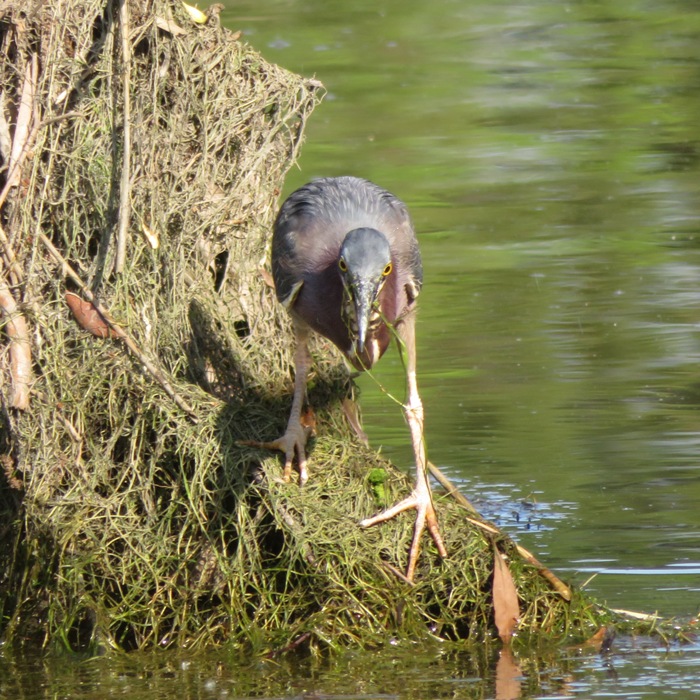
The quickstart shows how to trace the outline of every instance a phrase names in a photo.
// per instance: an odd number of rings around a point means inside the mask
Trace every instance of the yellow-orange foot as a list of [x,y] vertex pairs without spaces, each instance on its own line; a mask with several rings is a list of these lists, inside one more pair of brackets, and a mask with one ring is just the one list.
[[309,438],[315,434],[315,419],[314,412],[310,409],[301,416],[300,421],[288,425],[285,434],[276,440],[263,442],[243,440],[238,442],[244,445],[281,451],[285,456],[285,462],[283,476],[285,482],[290,481],[294,461],[296,457],[299,474],[299,485],[303,486],[308,480],[306,449],[306,444]]
[[413,509],[417,511],[412,542],[409,552],[409,556],[406,577],[409,581],[413,580],[416,565],[420,549],[420,542],[423,531],[427,528],[442,558],[447,557],[447,552],[439,529],[436,515],[429,492],[422,495],[417,489],[408,497],[392,507],[377,515],[363,520],[359,523],[360,527],[366,528],[388,520],[405,510]]

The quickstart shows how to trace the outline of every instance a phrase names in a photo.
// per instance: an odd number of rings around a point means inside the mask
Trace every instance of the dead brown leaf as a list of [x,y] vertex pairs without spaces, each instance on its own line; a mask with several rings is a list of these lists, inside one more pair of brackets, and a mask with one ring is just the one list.
[[494,568],[492,592],[495,622],[499,635],[505,644],[509,644],[514,632],[517,627],[520,616],[518,595],[512,575],[506,562],[494,542]]
[[75,318],[79,325],[93,335],[100,338],[118,337],[117,334],[103,318],[92,303],[83,299],[76,294],[69,292],[65,292],[65,299]]

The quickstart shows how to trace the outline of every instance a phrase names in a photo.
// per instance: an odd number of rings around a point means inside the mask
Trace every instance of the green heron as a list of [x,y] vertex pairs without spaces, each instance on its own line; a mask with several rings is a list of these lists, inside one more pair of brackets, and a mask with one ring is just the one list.
[[371,368],[385,352],[395,331],[406,352],[407,398],[404,411],[410,430],[416,466],[416,483],[412,494],[386,511],[360,522],[360,527],[368,527],[387,520],[408,509],[415,509],[417,513],[406,576],[412,581],[418,556],[422,531],[427,527],[442,557],[446,552],[439,530],[430,490],[423,433],[423,409],[416,382],[415,314],[416,301],[422,285],[422,264],[414,229],[405,204],[393,195],[371,182],[354,177],[316,179],[292,193],[283,204],[276,219],[272,243],[272,269],[277,298],[290,313],[296,338],[294,395],[286,433],[271,445],[285,453],[284,480],[289,480],[296,456],[301,486],[308,480],[306,451],[307,432],[300,422],[311,358],[306,342],[312,330],[333,341],[354,368],[361,370]]

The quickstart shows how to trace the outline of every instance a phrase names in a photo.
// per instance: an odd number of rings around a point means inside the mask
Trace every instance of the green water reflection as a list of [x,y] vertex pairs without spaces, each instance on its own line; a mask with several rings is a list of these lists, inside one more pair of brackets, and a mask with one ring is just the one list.
[[[257,698],[273,700],[383,700],[439,698],[473,700],[513,700],[543,697],[623,697],[628,698],[693,697],[692,665],[687,664],[688,654],[651,645],[625,643],[612,657],[573,649],[565,652],[545,649],[507,661],[497,654],[449,652],[438,648],[421,648],[418,654],[409,642],[378,654],[351,652],[342,657],[324,660],[292,658],[245,660],[220,651],[192,657],[169,652],[153,655],[138,654],[82,660],[72,659],[7,660],[0,654],[0,696],[25,700],[40,700],[60,698],[102,699],[112,697],[157,700],[184,699],[188,700]],[[662,685],[663,691],[656,695],[655,685]]]
[[[581,582],[603,570],[588,586],[613,605],[679,614],[696,612],[700,579],[700,413],[700,332],[700,189],[698,138],[700,119],[700,13],[692,2],[485,2],[388,0],[380,2],[231,2],[223,18],[273,61],[324,81],[329,95],[310,121],[299,169],[289,174],[288,190],[317,175],[354,173],[377,181],[406,199],[414,215],[425,259],[426,280],[419,323],[419,364],[431,457],[482,502],[482,508],[571,579]],[[367,377],[362,380],[365,424],[373,442],[408,469],[412,458],[400,414]],[[401,393],[401,369],[395,356],[386,356],[376,371],[378,381]]]

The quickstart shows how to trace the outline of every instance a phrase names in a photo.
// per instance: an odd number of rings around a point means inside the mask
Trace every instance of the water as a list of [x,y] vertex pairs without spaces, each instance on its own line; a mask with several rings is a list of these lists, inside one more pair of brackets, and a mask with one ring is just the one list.
[[147,698],[151,700],[236,698],[334,700],[385,700],[437,698],[516,700],[520,698],[610,698],[695,697],[699,650],[678,652],[653,645],[626,641],[613,654],[601,656],[592,652],[540,650],[536,653],[519,655],[516,663],[505,658],[486,658],[478,654],[450,653],[437,648],[421,649],[419,655],[408,646],[375,654],[348,653],[342,658],[329,661],[290,659],[244,661],[220,652],[188,657],[171,654],[145,655],[137,654],[80,661],[73,658],[58,660],[23,660],[8,664],[0,655],[0,696],[33,700],[64,698],[99,699],[111,697]]
[[[483,496],[483,509],[573,581],[589,581],[588,588],[612,605],[678,615],[697,613],[700,560],[699,402],[700,238],[698,119],[700,111],[700,13],[688,2],[544,3],[391,2],[378,3],[238,2],[224,16],[230,27],[238,29],[271,60],[307,75],[316,74],[328,88],[328,99],[311,118],[299,168],[288,176],[288,191],[314,176],[353,173],[371,178],[405,198],[414,216],[423,252],[426,278],[419,320],[419,365],[431,458],[472,495]],[[400,414],[369,378],[362,379],[366,430],[390,457],[409,468],[412,455]],[[377,368],[376,380],[401,393],[401,366],[389,355]]]
[[[287,192],[315,176],[351,173],[374,179],[406,200],[414,217],[424,257],[426,279],[419,318],[419,382],[425,405],[429,454],[491,518],[565,578],[580,584],[614,607],[688,617],[697,613],[700,601],[700,288],[700,13],[690,1],[547,2],[360,0],[351,3],[305,0],[229,0],[222,19],[273,62],[324,81],[329,95],[310,120],[299,166],[288,175]],[[278,659],[246,663],[221,653],[203,656],[47,661],[0,659],[0,697],[128,697],[329,698],[692,697],[700,682],[700,648],[668,649],[636,640],[618,640],[611,655],[540,649],[519,657],[520,673],[494,659],[398,645],[396,649],[329,662]],[[366,376],[362,381],[365,427],[372,441],[401,466],[412,467],[407,431],[397,410]],[[377,367],[376,380],[401,395],[401,367],[392,352]]]
[[[580,584],[614,607],[688,617],[697,613],[700,602],[700,374],[700,155],[697,124],[700,111],[700,13],[691,2],[519,3],[392,0],[377,2],[294,2],[232,3],[224,18],[272,61],[325,82],[329,96],[310,120],[298,170],[289,173],[287,192],[314,176],[353,173],[373,179],[405,199],[413,214],[423,252],[426,278],[419,320],[419,381],[425,405],[429,454],[491,517],[565,577]],[[700,682],[696,649],[671,656],[621,652],[614,662],[583,662],[571,673],[579,679],[571,694],[594,694],[591,678],[617,676],[616,685],[600,692],[629,697],[681,696]],[[400,465],[412,466],[407,431],[397,410],[367,377],[362,380],[365,427],[372,441]],[[377,368],[376,380],[400,395],[403,377],[397,357],[388,355]]]

